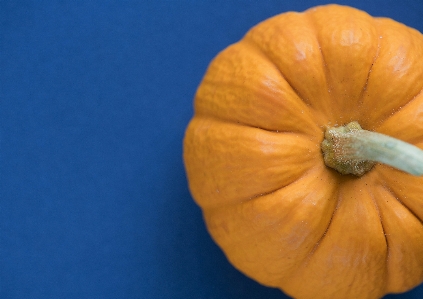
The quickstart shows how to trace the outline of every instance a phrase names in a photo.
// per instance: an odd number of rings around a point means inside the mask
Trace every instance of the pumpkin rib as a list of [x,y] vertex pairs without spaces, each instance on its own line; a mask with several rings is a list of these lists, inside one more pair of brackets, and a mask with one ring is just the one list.
[[[237,202],[232,202],[224,206],[219,206],[209,207],[207,210],[207,215],[210,215],[215,213],[222,209],[229,209],[242,205],[246,203],[250,203],[253,201],[258,201],[264,198],[265,197],[277,192],[284,188],[285,188],[299,181],[305,177],[305,175],[301,175],[293,181],[281,187],[271,191],[260,193],[261,194],[254,195],[247,199],[236,201]],[[242,237],[244,238],[240,238],[235,242],[232,243],[235,245],[242,242],[246,239],[251,239],[251,235],[246,235]],[[260,230],[253,231],[255,232],[253,233],[259,235],[265,230],[269,229],[269,227],[264,227]],[[276,226],[279,222],[274,224]],[[279,220],[282,221],[282,219]]]
[[[249,127],[245,127],[225,121],[196,116],[187,131],[185,142],[185,163],[192,166],[187,168],[188,175],[197,172],[197,176],[192,178],[190,182],[192,191],[197,202],[203,209],[212,205],[239,201],[265,191],[274,190],[287,182],[290,182],[303,175],[304,171],[317,164],[313,161],[320,155],[320,149],[315,142],[305,135],[290,133],[277,133]],[[255,184],[259,178],[266,180],[264,184]],[[259,160],[246,160],[247,154]],[[215,190],[226,191],[216,195]],[[207,180],[208,184],[199,184],[203,180]],[[237,141],[240,147],[233,147]],[[212,175],[216,171],[222,175]],[[242,182],[249,186],[241,187]],[[233,170],[237,173],[236,177],[232,174]],[[214,155],[210,155],[210,151],[214,151]]]
[[[335,196],[337,202],[327,226],[322,235],[318,240],[315,245],[310,251],[308,255],[304,258],[302,263],[303,263],[304,268],[308,263],[308,261],[312,258],[314,254],[317,250],[320,244],[323,242],[324,238],[327,234],[332,223],[334,217],[338,209],[340,202],[339,191],[338,189]],[[295,270],[297,271],[293,271],[292,274],[294,274],[300,270],[299,268]]]
[[[354,279],[354,275],[344,277],[352,283],[350,284],[343,284],[342,279],[337,276],[343,272],[348,273],[348,265],[341,266],[345,262],[341,257],[343,255],[352,262],[350,265],[353,269],[358,266],[362,274],[366,273],[367,263],[369,272],[373,273],[386,272],[384,267],[386,257],[385,240],[382,236],[382,230],[377,230],[378,225],[374,226],[367,226],[365,219],[359,220],[360,218],[351,219],[354,224],[353,228],[357,234],[351,235],[346,229],[345,234],[340,233],[336,224],[341,225],[348,229],[349,217],[348,218],[349,211],[348,206],[355,208],[351,203],[358,199],[349,193],[340,192],[339,197],[339,201],[331,224],[325,236],[319,245],[313,256],[312,255],[306,264],[302,264],[299,270],[280,286],[288,291],[296,289],[296,294],[292,292],[296,298],[379,298],[385,293],[383,284],[383,280],[379,280],[378,286],[374,286],[373,293],[380,293],[376,295],[359,296],[350,294],[350,286],[353,284],[360,285],[360,281],[370,286],[373,284],[359,276]],[[379,215],[376,212],[373,204],[370,200],[369,188],[365,188],[363,183],[369,182],[364,177],[360,182],[358,178],[353,184],[367,195],[366,206],[370,208],[373,212],[374,217],[368,218],[373,224],[380,223]],[[350,247],[346,247],[343,242],[337,243],[339,236],[343,236],[344,241],[350,242],[352,252],[354,252],[354,248],[367,248],[367,254],[342,254],[342,247],[344,252],[348,252]],[[331,271],[334,269],[339,274],[325,282],[320,281],[319,275],[324,277],[326,269]],[[330,294],[326,294],[320,297],[313,295],[312,289],[321,293],[326,292],[326,288],[330,286],[334,288],[336,293]],[[378,233],[371,238],[367,235],[364,235],[364,244],[360,245],[363,240],[358,236],[361,232],[360,227],[369,232]],[[339,266],[331,263],[332,259],[326,250],[330,250],[336,255],[339,251],[338,260]],[[315,284],[311,282],[313,287],[308,287],[308,290],[303,290],[303,284],[307,279],[314,280]],[[351,177],[339,180],[341,184],[345,183],[350,184]],[[354,205],[359,210],[351,211],[353,214],[349,216],[353,218],[356,211],[360,212],[360,205]],[[374,280],[378,280],[379,276],[368,274]],[[373,252],[372,248],[377,248],[379,253]],[[310,296],[299,295],[302,291]],[[364,261],[369,258],[368,263]],[[343,223],[339,221],[343,218]]]
[[322,68],[324,71],[325,80],[326,84],[326,88],[329,93],[330,97],[330,100],[333,101],[333,95],[331,91],[332,89],[332,84],[333,84],[330,80],[328,64],[322,49],[322,44],[317,28],[319,27],[313,13],[313,9],[310,9],[305,12],[306,19],[310,22],[312,26],[311,27],[314,32],[318,46],[319,51],[321,55],[322,61]]
[[[399,203],[412,215],[423,225],[423,221],[406,205],[402,202],[398,194],[393,190],[385,183],[383,182],[381,186],[387,193],[391,195],[392,199],[396,200]],[[381,223],[384,234],[387,244],[387,251],[386,268],[387,278],[390,274],[390,269],[389,265],[390,253],[391,252],[389,242],[387,237],[386,236],[388,235],[386,231],[381,217]],[[386,280],[389,281],[388,277]],[[378,210],[379,212],[379,207]]]
[[[316,243],[314,247],[310,250],[309,254],[305,257],[303,261],[305,267],[307,265],[309,260],[313,257],[314,254],[317,250],[320,244],[323,242],[324,238],[327,234],[332,223],[332,222],[340,203],[339,194],[339,190],[337,190],[336,199],[337,203],[334,209],[331,217],[328,223],[327,227],[322,235]],[[292,273],[295,274],[296,270]],[[296,269],[299,270],[301,269]]]
[[[256,200],[260,200],[260,198],[266,196],[266,195],[270,195],[277,192],[282,189],[294,184],[299,181],[305,177],[307,177],[313,173],[314,172],[318,172],[319,168],[321,167],[317,165],[317,166],[307,169],[292,181],[286,184],[271,191],[265,192],[259,193],[261,194],[254,195],[247,199],[243,200],[239,202],[233,202],[234,205],[247,202],[250,201]],[[334,211],[333,215],[335,213],[335,209]],[[328,230],[325,230],[325,234],[326,232]]]
[[[300,94],[300,93],[292,84],[287,78],[287,77],[277,65],[276,64],[276,69],[277,69],[281,77],[282,78],[287,82],[290,87],[301,101],[310,109],[312,107],[310,102],[307,101],[304,96]],[[270,56],[264,50],[260,48],[260,46],[256,44],[253,40],[249,39],[243,39],[243,41],[251,46],[256,50],[262,54],[267,60],[271,62],[272,60]]]
[[390,194],[412,215],[423,225],[423,219],[422,219],[412,210],[406,205],[403,202],[400,198],[400,196],[386,184],[382,184],[383,188]]
[[304,13],[304,15],[306,20],[311,24],[310,28],[311,27],[314,33],[318,47],[322,60],[322,67],[324,71],[324,76],[326,85],[326,89],[329,93],[330,94],[330,98],[332,98],[330,91],[331,88],[328,80],[329,78],[328,74],[329,70],[327,66],[327,61],[326,63],[325,57],[322,50],[321,43],[319,36],[315,28],[316,28],[316,23],[314,19],[312,14],[308,13],[310,11],[309,10]]
[[387,232],[385,227],[383,221],[379,205],[377,204],[374,192],[372,192],[371,188],[368,188],[368,191],[372,200],[379,217],[381,225],[383,235],[385,240],[386,246],[386,252],[385,271],[384,270],[385,275],[384,280],[387,281],[389,274],[389,261],[391,249],[389,243],[387,236]]
[[217,116],[200,112],[199,114],[197,111],[196,116],[198,117],[202,117],[217,121],[223,123],[237,125],[250,128],[259,129],[267,132],[285,134],[293,134],[302,135],[308,137],[314,137],[305,132],[300,130],[296,131],[290,130],[282,131],[284,130],[275,130],[267,129],[263,127],[259,126],[254,126],[250,124],[239,121],[232,120],[224,118],[220,118]]
[[[347,101],[340,99],[341,95],[336,93],[340,91],[336,89],[338,82],[334,81],[338,78],[333,76],[333,71],[338,67],[333,63],[338,63],[330,59],[330,54],[326,53],[325,50],[329,50],[327,40],[322,38],[326,36],[321,36],[320,31],[326,26],[326,22],[322,22],[320,18],[322,17],[320,12],[314,9],[309,9],[307,14],[308,18],[313,25],[312,27],[315,33],[316,39],[319,45],[319,50],[321,54],[323,63],[323,68],[327,86],[330,96],[330,100],[335,104],[339,103],[339,107],[335,106],[338,115],[341,111],[341,114],[349,113],[350,109],[343,107]],[[367,114],[362,112],[363,101],[367,85],[368,84],[371,72],[376,60],[379,56],[380,48],[381,48],[380,39],[378,39],[375,48],[375,52],[368,64],[366,62],[364,67],[368,68],[365,79],[362,86],[358,86],[360,91],[356,98],[356,106],[354,106],[354,110],[358,111],[355,116],[350,119],[342,119],[342,118],[335,120],[335,123],[340,125],[357,120]],[[358,20],[352,19],[352,21],[355,26],[360,25],[360,17]],[[372,17],[372,22],[370,24],[377,33],[376,26],[374,26],[374,20]],[[327,15],[328,18],[337,17],[336,13]],[[350,12],[352,15],[357,13],[357,9]],[[329,5],[338,8],[342,6],[337,5]],[[339,63],[345,63],[345,61],[340,61]],[[364,55],[368,55],[366,52],[366,54],[362,53]],[[371,16],[365,14],[369,17]]]
[[[366,123],[373,124],[371,129],[379,126],[415,97],[423,87],[422,72],[421,68],[423,65],[418,53],[422,51],[423,47],[423,36],[408,28],[404,25],[387,18],[375,18],[374,20],[379,37],[379,41],[381,45],[379,57],[373,69],[367,90],[364,105],[364,109],[374,109],[374,113],[367,114]],[[389,85],[384,83],[389,81]]]
[[[330,97],[326,77],[324,71],[325,63],[321,60],[321,56],[315,33],[315,29],[307,16],[308,12],[296,13],[289,12],[285,15],[280,15],[270,19],[268,24],[262,23],[258,25],[248,32],[244,39],[250,40],[270,58],[278,69],[283,74],[285,78],[292,78],[289,83],[304,102],[309,104],[311,111],[315,114],[318,125],[322,128],[333,120],[334,112],[330,103]],[[303,40],[308,49],[306,51],[307,55],[300,60],[297,59],[299,49],[296,45],[301,45]],[[302,31],[305,34],[303,39]]]
[[[292,181],[284,185],[273,190],[254,195],[249,198],[242,201],[240,202],[245,202],[255,200],[260,200],[261,197],[272,194],[295,183],[305,176],[311,171],[309,170],[305,170],[302,174],[297,177]],[[234,204],[239,204],[239,202],[237,203],[235,202]],[[314,168],[316,168],[315,166]]]
[[[397,113],[400,113],[404,108],[412,103],[417,99],[419,99],[419,96],[423,94],[423,87],[422,85],[422,89],[406,103],[395,110],[389,115],[384,119],[379,122],[373,129],[376,130],[392,117]],[[423,135],[422,133],[422,137],[419,138],[414,141],[408,140],[409,143],[417,143],[423,140]]]
[[[423,200],[421,197],[423,187],[420,181],[422,179],[419,177],[413,177],[387,167],[380,167],[378,173],[379,175],[392,190],[396,194],[400,197],[402,202],[419,217],[423,222]],[[408,191],[410,195],[405,197],[404,196],[400,196],[404,190]]]
[[[225,208],[229,208],[238,205],[257,200],[259,200],[264,197],[272,194],[277,192],[282,189],[287,187],[297,182],[303,178],[306,174],[310,172],[310,169],[308,170],[307,170],[302,173],[292,181],[280,187],[274,189],[274,190],[262,192],[253,195],[247,198],[238,200],[239,201],[234,201],[230,202],[225,205]],[[213,213],[214,212],[222,208],[222,206],[217,205],[215,206],[211,206],[207,208],[207,212]],[[318,168],[317,166],[312,168],[311,169],[315,169]]]
[[[402,107],[398,112],[394,114],[378,127],[377,128],[377,132],[393,137],[414,145],[420,148],[423,148],[423,126],[422,122],[423,116],[423,111],[421,107],[423,107],[423,89],[413,100],[413,101]],[[407,119],[407,122],[403,122],[403,119]]]
[[[324,217],[324,213],[314,221],[308,223],[306,215],[302,215],[301,207],[304,203],[301,196],[296,196],[298,200],[292,201],[288,205],[286,209],[276,209],[278,216],[272,215],[273,208],[264,209],[269,202],[276,207],[279,205],[278,201],[282,200],[286,200],[290,201],[285,192],[283,194],[258,198],[252,201],[224,206],[213,210],[209,209],[205,210],[205,217],[207,225],[216,243],[226,248],[225,253],[230,261],[243,272],[250,276],[256,276],[256,279],[267,277],[269,278],[273,277],[270,282],[261,281],[270,286],[279,287],[286,277],[290,277],[292,272],[301,264],[303,259],[308,255],[308,251],[314,246],[316,236],[312,232],[311,227],[322,227],[322,219],[327,218],[323,222],[327,222],[329,217]],[[257,259],[240,257],[238,253],[244,253],[252,248],[256,254],[271,257],[268,252],[260,250],[256,251],[251,240],[255,240],[260,244],[257,240],[264,233],[271,231],[277,232],[284,226],[283,223],[294,224],[300,220],[304,220],[306,226],[292,228],[300,234],[291,233],[291,238],[301,239],[308,244],[305,248],[291,248],[283,245],[285,234],[280,235],[281,239],[273,238],[277,242],[282,242],[279,246],[284,246],[280,249],[276,246],[272,246],[272,250],[276,253],[273,260],[268,260],[260,265],[260,276],[257,272],[251,272],[249,269],[252,263],[257,265]],[[333,175],[328,174],[323,165],[314,168],[307,175],[302,177],[297,181],[297,185],[292,187],[300,191],[303,184],[313,183],[313,178],[322,175],[325,180],[333,178]],[[317,209],[319,214],[325,211],[320,204],[334,206],[327,201],[328,196],[319,191],[318,196],[320,203]],[[289,265],[279,261],[293,255],[298,257],[294,265]],[[258,219],[253,218],[257,215],[251,214],[253,206],[262,207],[256,212],[261,215],[260,220],[257,222],[258,226],[253,225]],[[235,217],[242,216],[243,220],[235,224],[225,220],[232,215]],[[310,202],[305,205],[309,207],[307,215],[312,215],[316,210]],[[243,263],[247,261],[250,266],[246,268],[238,267],[239,263]],[[273,270],[266,273],[266,266],[270,266]],[[276,268],[275,264],[283,265],[282,269],[277,267]],[[333,194],[336,189],[334,186],[330,193]],[[244,215],[243,211],[246,207],[247,214]],[[264,216],[270,212],[270,218]],[[310,234],[307,238],[302,233]],[[300,240],[292,240],[294,243]],[[266,224],[266,220],[271,222]],[[310,236],[314,241],[310,241]],[[282,188],[280,191],[284,192]],[[282,251],[286,253],[281,254]]]
[[381,222],[382,231],[385,239],[387,250],[387,260],[389,256],[389,245],[388,240],[386,236],[387,235],[386,232],[385,228],[383,224],[381,212],[379,207],[375,199],[375,196],[371,189],[368,189],[368,191],[372,200],[379,217],[379,218]]
[[[368,82],[369,82],[372,70],[379,56],[381,45],[380,39],[379,37],[378,42],[377,49],[372,63],[369,69],[367,77],[365,83],[363,87],[358,101],[358,105],[357,109],[362,110],[362,109],[364,102],[364,98],[367,88]],[[377,26],[375,26],[377,33]],[[380,32],[378,35],[380,36]],[[362,115],[361,112],[360,115]]]
[[[421,240],[417,250],[413,249],[417,245],[409,244],[421,238],[421,220],[413,214],[407,206],[403,204],[392,190],[387,186],[380,184],[375,190],[379,195],[377,199],[380,205],[384,206],[381,213],[383,220],[390,229],[385,229],[390,251],[386,262],[387,266],[387,273],[386,286],[387,288],[386,293],[397,293],[406,291],[418,285],[423,278],[423,271],[421,267],[423,264],[421,245]],[[417,226],[419,227],[420,235],[413,235],[416,231]],[[385,204],[391,200],[392,204]],[[414,218],[418,218],[416,223]]]
[[[295,132],[299,132],[314,136],[321,130],[317,123],[315,114],[286,80],[280,70],[256,44],[245,38],[239,42],[230,46],[219,54],[210,65],[208,70],[195,96],[195,114],[210,116],[264,129],[272,131],[295,128]],[[238,64],[242,72],[247,72],[246,65],[250,67],[254,75],[245,76],[241,75],[244,81],[240,81],[237,72],[224,70],[220,76],[215,72],[219,71],[219,62],[227,68],[235,68]],[[266,107],[272,110],[271,103],[276,110],[281,112],[272,115],[259,113]],[[217,90],[230,91],[230,94],[216,93],[216,86],[220,86]],[[216,104],[216,99],[220,100],[223,95],[223,104]],[[271,70],[264,71],[263,65],[267,65]],[[299,110],[305,112],[292,117]],[[245,97],[249,98],[245,102],[240,99]],[[234,110],[234,107],[241,105],[240,109]],[[230,61],[230,66],[225,65]]]

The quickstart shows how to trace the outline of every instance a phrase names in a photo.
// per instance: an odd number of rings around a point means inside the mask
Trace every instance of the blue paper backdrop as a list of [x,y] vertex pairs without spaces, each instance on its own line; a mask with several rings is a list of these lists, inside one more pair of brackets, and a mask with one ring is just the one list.
[[[250,27],[271,16],[289,10],[301,11],[326,2],[309,0],[265,1],[186,1],[76,0],[60,1],[0,0],[0,298],[208,298],[286,298],[280,291],[261,286],[241,274],[231,266],[206,232],[199,208],[193,203],[188,190],[182,162],[182,140],[185,128],[192,114],[192,98],[210,60],[222,49],[241,38]],[[419,0],[340,1],[373,14],[390,17],[423,31],[423,3]],[[423,286],[408,293],[386,298],[423,298]]]

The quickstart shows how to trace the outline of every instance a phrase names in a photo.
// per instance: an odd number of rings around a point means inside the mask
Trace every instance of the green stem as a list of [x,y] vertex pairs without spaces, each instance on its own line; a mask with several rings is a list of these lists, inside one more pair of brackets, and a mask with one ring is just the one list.
[[423,175],[423,151],[417,147],[386,135],[374,132],[363,130],[357,122],[352,122],[342,127],[335,127],[327,129],[325,133],[325,138],[321,145],[326,165],[335,169],[342,174],[352,174],[360,176],[367,172],[378,162],[389,165],[405,172],[418,176]]

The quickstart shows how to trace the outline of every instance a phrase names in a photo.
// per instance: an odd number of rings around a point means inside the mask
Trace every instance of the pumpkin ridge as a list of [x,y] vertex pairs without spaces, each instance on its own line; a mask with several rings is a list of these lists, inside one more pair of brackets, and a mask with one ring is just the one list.
[[[306,132],[309,136],[316,135],[321,129],[316,119],[315,111],[311,110],[309,106],[303,100],[282,75],[281,71],[259,46],[247,37],[237,43],[230,46],[219,54],[212,62],[209,67],[208,71],[216,72],[216,65],[219,59],[226,63],[227,59],[220,57],[233,56],[231,63],[236,65],[238,59],[242,63],[246,55],[241,53],[250,52],[249,56],[250,60],[255,60],[260,61],[251,64],[259,70],[259,75],[252,75],[254,79],[252,83],[254,88],[245,88],[245,81],[236,83],[225,80],[216,79],[217,75],[209,77],[205,75],[198,90],[195,95],[194,111],[198,115],[205,115],[227,120],[235,123],[238,121],[271,131],[286,127],[271,117],[268,123],[265,115],[260,122],[254,116],[251,123],[251,113],[255,113],[253,109],[257,106],[259,107],[259,114],[262,108],[261,102],[266,106],[273,102],[282,108],[281,113],[273,113],[279,116],[283,124],[287,124],[290,129],[302,127],[302,131]],[[222,113],[222,108],[220,104],[218,108],[209,108],[212,103],[211,98],[217,98],[212,90],[219,86],[225,89],[241,90],[242,89],[247,90],[246,97],[252,97],[245,103],[239,100],[243,97],[237,96],[232,99],[223,101],[232,109],[237,105],[243,105],[241,109],[241,115],[234,111],[234,114],[228,113]],[[290,115],[297,113],[297,111],[301,111],[294,120],[288,121],[283,121],[283,119],[290,119]],[[271,65],[273,69],[269,72],[263,72],[263,65]],[[275,93],[268,92],[269,86],[264,82],[271,81],[272,85],[269,90],[274,89]],[[303,124],[300,127],[298,121]],[[235,73],[231,75],[237,77]],[[217,97],[222,96],[218,94]]]
[[[304,271],[307,267],[311,259],[313,259],[314,255],[317,251],[317,250],[324,240],[330,227],[333,222],[334,217],[337,211],[340,204],[340,193],[339,188],[335,188],[334,197],[336,198],[337,202],[330,219],[327,226],[322,235],[317,241],[315,245],[312,247],[308,254],[305,255],[303,259],[299,262],[299,266],[291,270],[290,275],[291,279],[296,280],[297,273]],[[283,284],[289,284],[289,279],[285,278],[283,282]],[[338,180],[338,183],[342,184],[342,180]],[[282,286],[282,282],[281,280],[281,284]]]
[[383,184],[382,187],[390,194],[412,215],[423,225],[423,220],[412,210],[405,204],[403,202],[400,198],[400,196],[386,184]]
[[[298,178],[282,187],[276,189],[268,192],[264,192],[253,196],[247,199],[238,201],[231,202],[231,203],[224,206],[215,206],[207,209],[207,214],[209,215],[219,211],[219,210],[224,209],[232,208],[238,206],[240,206],[248,202],[256,201],[261,199],[266,196],[273,194],[290,185],[303,179],[304,179],[304,176],[299,176]],[[251,235],[246,235],[242,238],[237,240],[238,241],[233,241],[233,245],[234,244],[240,243],[247,239],[251,238]],[[268,227],[264,227],[259,230],[254,231],[254,234],[258,234],[258,235],[262,233],[262,232],[270,228]],[[273,224],[272,226],[277,226],[284,219],[279,219],[279,222]],[[300,206],[299,202],[296,207]]]
[[[218,215],[221,212],[238,215],[240,210],[243,210],[247,206],[251,207],[257,204],[263,206],[263,203],[255,203],[253,200],[259,200],[262,198],[265,200],[270,200],[264,198],[264,193],[262,197],[256,198],[252,200],[240,202],[227,205],[216,206],[212,208],[208,208],[204,213],[208,229],[216,243],[227,247],[228,248],[242,248],[252,237],[261,235],[269,229],[277,228],[280,224],[280,223],[285,221],[287,215],[289,219],[290,211],[296,211],[302,204],[302,200],[294,201],[289,211],[285,209],[285,217],[278,218],[273,222],[268,225],[247,230],[248,233],[244,235],[236,235],[236,239],[231,237],[229,244],[227,240],[222,243],[222,239],[221,236],[215,236],[213,233],[215,226],[209,223],[213,223],[213,219],[225,219]],[[320,173],[325,170],[323,167],[320,166],[314,167],[309,171],[307,176],[300,177],[297,181],[298,182],[302,180],[307,180],[307,177]],[[225,253],[227,258],[233,262],[233,254],[228,255]],[[278,284],[270,283],[269,286],[278,287]],[[237,210],[239,211],[236,213],[227,212],[230,210]],[[278,198],[277,200],[271,200],[276,207]],[[271,210],[268,210],[264,213],[271,213]],[[279,274],[279,270],[275,272]],[[284,275],[285,278],[289,274]],[[233,252],[232,249],[229,251]],[[235,263],[235,267],[238,268],[236,265]]]
[[[309,254],[304,258],[303,262],[303,266],[306,267],[308,263],[312,258],[314,254],[317,250],[319,246],[323,241],[328,232],[331,225],[334,217],[339,206],[340,202],[339,194],[339,190],[337,190],[336,198],[337,202],[336,206],[333,211],[332,215],[327,226],[327,227],[322,235],[316,243],[314,247],[310,250]],[[299,267],[296,272],[295,270],[292,274],[293,274],[301,269]]]
[[378,39],[381,45],[380,50],[380,55],[376,63],[372,72],[372,77],[367,88],[369,97],[364,98],[364,107],[369,111],[375,110],[375,113],[368,115],[367,123],[373,123],[373,127],[377,127],[381,125],[415,97],[423,87],[422,72],[423,62],[419,54],[423,48],[423,36],[415,31],[411,30],[403,24],[399,23],[387,18],[375,18],[374,21],[376,25],[377,31],[382,38]]
[[243,200],[242,200],[239,202],[234,202],[234,204],[238,204],[250,201],[256,200],[260,200],[261,197],[272,194],[297,182],[300,180],[310,172],[310,170],[305,170],[305,171],[292,181],[280,187],[273,189],[275,190],[268,191],[253,195],[247,199]]
[[[306,20],[312,24],[312,26],[311,27],[315,35],[316,40],[318,45],[318,48],[322,58],[322,63],[323,61],[322,67],[324,71],[325,80],[326,84],[326,88],[328,91],[330,95],[330,99],[332,100],[332,93],[329,91],[332,89],[329,81],[329,77],[328,75],[329,69],[328,69],[326,60],[322,50],[321,43],[317,30],[315,29],[317,25],[315,20],[313,14],[311,14],[312,10],[308,10],[304,13]],[[331,114],[333,115],[333,109],[332,109]],[[330,106],[331,108],[333,108],[331,104]]]
[[[404,108],[413,102],[417,99],[419,99],[419,96],[423,94],[423,87],[422,85],[422,89],[406,103],[403,105],[394,110],[392,113],[382,120],[373,128],[376,129],[383,125],[383,123],[390,119],[393,116],[397,113],[400,113],[403,108]],[[414,141],[414,142],[409,140],[408,142],[415,143],[419,142],[418,141]],[[420,138],[416,140],[421,140],[423,137],[420,137]],[[423,98],[422,99],[423,101]]]
[[379,206],[376,201],[375,198],[375,196],[371,189],[368,189],[368,191],[372,200],[379,217],[381,224],[382,229],[386,243],[387,251],[387,260],[389,256],[389,244],[387,239],[386,236],[387,235],[386,232],[385,228],[383,224],[382,217]]
[[[325,75],[328,88],[328,96],[333,107],[332,124],[341,125],[353,121],[359,121],[364,124],[362,118],[368,116],[370,109],[363,109],[363,105],[369,98],[363,97],[369,78],[369,72],[371,68],[380,47],[380,42],[374,21],[371,16],[356,9],[337,5],[333,6],[331,4],[332,11],[317,8],[309,10],[309,18],[314,25],[313,27],[321,55],[321,63],[325,63],[320,68]],[[341,51],[342,47],[346,48]]]
[[[378,173],[379,176],[392,191],[392,192],[400,197],[405,206],[408,206],[423,222],[423,199],[421,198],[421,194],[423,189],[423,185],[421,183],[421,177],[410,176],[400,172],[387,167],[380,167]],[[412,192],[412,196],[399,196],[404,193],[404,189]],[[398,173],[401,177],[396,176]]]
[[[304,96],[300,94],[300,93],[292,84],[287,78],[287,77],[277,65],[275,65],[275,66],[279,73],[282,79],[283,79],[287,82],[289,86],[294,92],[301,101],[305,103],[309,110],[312,106],[310,102],[306,100]],[[254,41],[250,39],[249,39],[247,35],[246,38],[241,41],[249,45],[262,54],[264,58],[265,58],[269,61],[272,62],[272,58],[258,45]]]
[[[406,205],[402,202],[396,192],[389,187],[385,182],[380,185],[382,189],[383,189],[395,200],[399,203],[412,215],[423,225],[423,221]],[[390,272],[392,272],[392,270],[390,270],[389,264],[391,248],[389,244],[388,238],[386,236],[390,233],[385,231],[385,228],[383,224],[382,217],[381,219],[381,223],[387,245],[387,249],[386,268],[386,281],[389,281]],[[389,285],[388,287],[387,285],[388,289],[389,291]]]
[[[357,109],[361,111],[364,102],[364,98],[367,88],[368,83],[370,78],[373,67],[375,64],[379,56],[381,45],[381,38],[378,39],[377,49],[372,63],[369,69],[367,77],[358,101],[358,105]],[[381,35],[377,29],[379,28],[376,26],[375,26],[377,33],[378,31],[378,36],[381,37]],[[358,115],[363,115],[363,113],[361,113]]]
[[[272,44],[269,40],[267,33],[262,32],[257,34],[267,35],[267,39],[255,38],[254,26],[246,35],[244,39],[249,41],[255,45],[258,49],[272,61],[285,80],[296,94],[302,100],[304,104],[308,105],[315,116],[315,122],[322,127],[333,121],[334,110],[331,104],[328,88],[326,63],[323,61],[319,61],[322,65],[324,71],[315,75],[319,76],[321,74],[324,80],[320,82],[319,78],[316,78],[317,82],[312,80],[308,83],[312,85],[315,82],[318,87],[314,93],[307,96],[307,90],[300,89],[302,85],[297,85],[296,79],[290,80],[285,79],[291,77],[292,70],[287,69],[288,75],[284,70],[284,64],[283,60],[281,64],[274,62],[280,60],[278,55],[274,52],[281,48],[282,52],[284,44],[279,45],[279,48],[272,48]],[[301,20],[301,27],[305,31],[310,32],[313,40],[313,50],[316,54],[315,57],[323,57],[316,52],[321,51],[316,35],[316,30],[308,15],[308,11],[294,14],[289,13],[295,21]],[[281,21],[275,18],[275,26],[279,28],[280,32],[273,32],[271,38],[278,39],[281,34],[283,39],[288,38],[293,33],[287,30],[287,36],[285,36],[285,28],[281,28],[279,22],[284,24],[284,18],[280,16]],[[307,69],[312,69],[309,67],[316,67],[314,57],[312,60],[305,62]],[[302,76],[307,77],[310,75],[307,72],[303,73],[296,73],[296,76]],[[286,40],[285,43],[290,44],[291,40]],[[288,55],[293,55],[289,51]],[[259,27],[258,31],[263,30]],[[261,25],[259,23],[257,27]],[[301,42],[301,38],[298,40]]]
[[[413,222],[416,217],[420,227],[421,221],[412,211],[397,198],[396,193],[386,184],[382,184],[374,190],[381,194],[380,204],[386,205],[381,213],[384,220],[390,228],[386,234],[388,240],[388,244],[391,243],[389,248],[393,248],[388,253],[386,264],[387,264],[386,293],[397,293],[404,292],[418,285],[423,277],[421,267],[423,261],[422,259],[420,242],[418,247],[412,246],[408,246],[404,242],[398,242],[398,236],[404,235],[406,239],[414,240],[413,236],[407,233],[409,221]],[[394,209],[385,204],[385,199],[388,203],[390,199],[395,205],[399,204],[401,207],[398,216],[395,211],[399,206]],[[418,278],[410,279],[407,274],[411,272],[418,273]],[[420,259],[419,261],[412,258],[399,248],[408,248],[408,254],[412,255],[416,258]],[[390,223],[390,217],[393,217],[392,223]],[[405,216],[400,215],[405,212]],[[402,231],[397,229],[397,225]],[[420,255],[415,254],[420,251]],[[413,225],[412,229],[417,226]],[[419,239],[421,240],[421,235]]]
[[[196,112],[196,117],[202,118],[202,117],[215,121],[223,123],[246,127],[250,128],[259,129],[268,132],[272,133],[287,134],[293,134],[305,136],[313,138],[310,140],[315,140],[316,136],[310,134],[299,130],[297,131],[290,131],[274,130],[265,128],[260,126],[256,126],[252,125],[242,122],[219,117],[214,115],[204,113],[200,113]],[[318,138],[320,139],[320,135]]]
[[317,165],[314,167],[310,168],[306,170],[300,175],[292,181],[280,187],[273,190],[254,195],[247,199],[243,200],[239,202],[234,202],[234,204],[239,204],[245,202],[254,200],[258,200],[262,197],[276,192],[293,184],[312,174],[313,172],[317,172],[321,167]]
[[388,241],[387,234],[382,218],[381,212],[379,206],[376,201],[375,197],[374,192],[372,192],[371,188],[366,189],[369,193],[374,205],[379,217],[381,225],[383,235],[385,240],[386,246],[386,253],[385,272],[385,281],[388,281],[389,271],[389,261],[391,249]]

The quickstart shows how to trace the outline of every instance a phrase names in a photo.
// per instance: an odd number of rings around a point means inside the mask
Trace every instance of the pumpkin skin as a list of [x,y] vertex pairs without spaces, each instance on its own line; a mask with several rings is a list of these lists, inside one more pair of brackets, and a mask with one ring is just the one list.
[[320,145],[327,127],[358,121],[363,128],[391,136],[423,148],[423,37],[418,31],[386,18],[374,18],[359,10],[345,6],[329,5],[310,9],[302,13],[290,12],[273,17],[252,28],[243,39],[224,50],[212,61],[195,95],[195,115],[188,126],[184,140],[184,162],[192,196],[203,212],[206,225],[212,237],[235,267],[263,285],[279,288],[289,295],[298,298],[379,298],[388,293],[404,292],[423,282],[423,179],[379,164],[363,176],[342,175],[324,164]]

